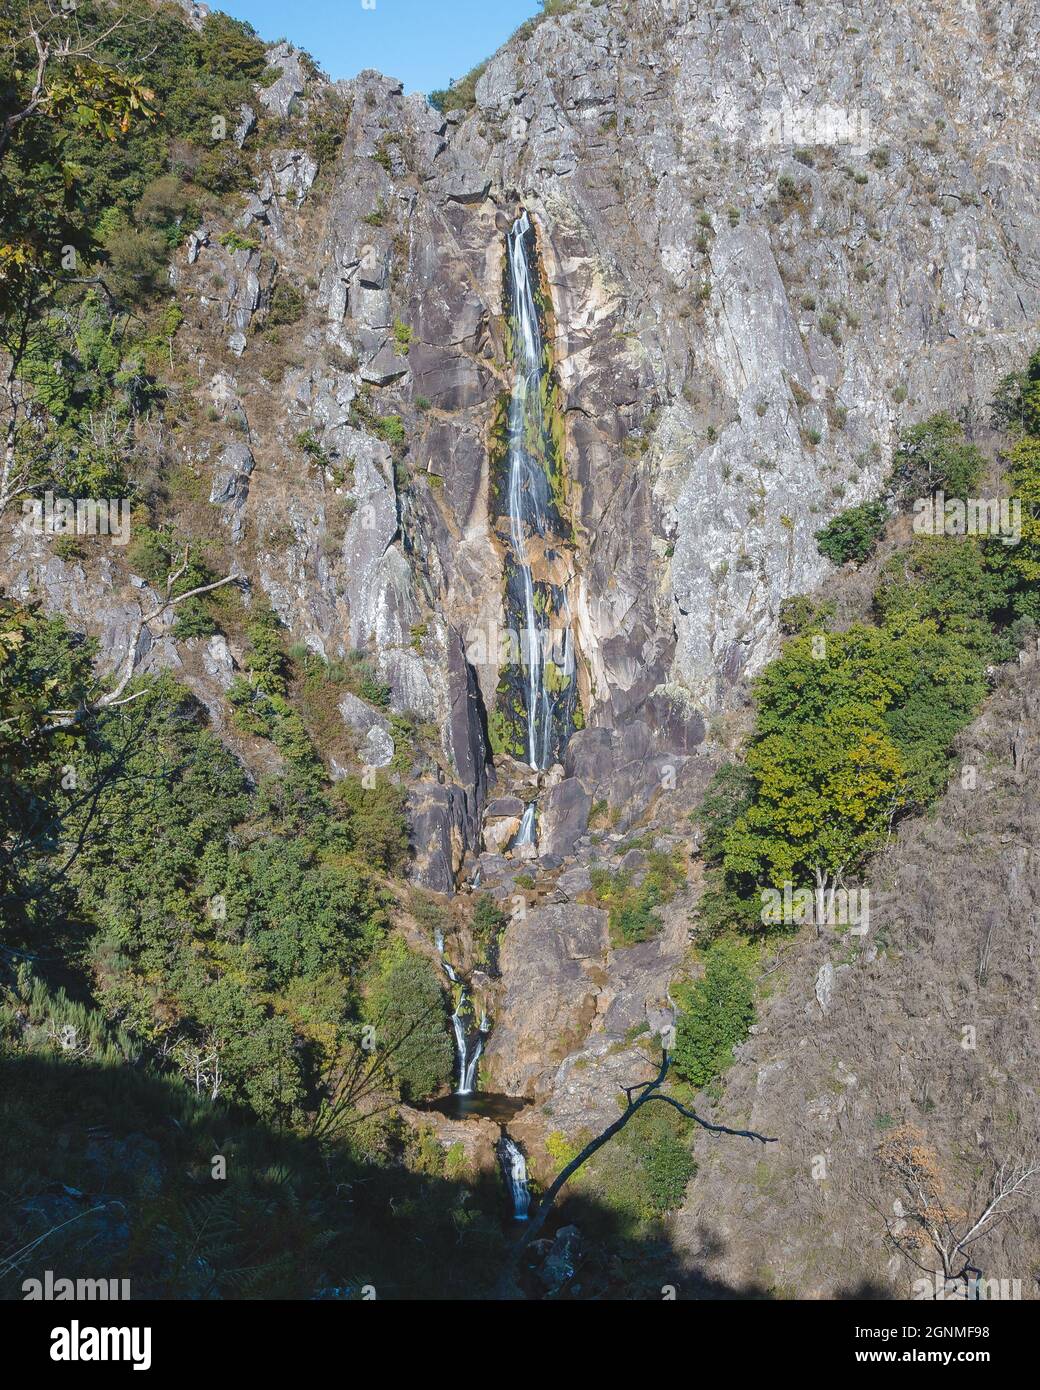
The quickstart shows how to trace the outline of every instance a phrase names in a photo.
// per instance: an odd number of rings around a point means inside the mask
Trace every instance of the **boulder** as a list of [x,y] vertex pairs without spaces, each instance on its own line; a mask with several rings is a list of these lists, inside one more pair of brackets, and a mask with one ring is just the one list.
[[572,853],[576,842],[587,828],[593,799],[577,778],[566,778],[546,793],[540,811],[538,829],[538,849],[543,854],[565,856]]

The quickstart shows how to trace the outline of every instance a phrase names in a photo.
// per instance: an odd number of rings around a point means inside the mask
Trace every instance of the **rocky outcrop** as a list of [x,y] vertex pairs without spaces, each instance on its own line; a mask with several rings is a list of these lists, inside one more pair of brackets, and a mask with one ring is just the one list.
[[514,1096],[530,1095],[542,1088],[546,1066],[563,1058],[583,1040],[596,1013],[607,949],[606,913],[596,908],[547,906],[528,912],[506,932],[500,955],[501,974],[508,983],[507,1008],[495,1018],[495,1028],[484,1054],[496,1088]]

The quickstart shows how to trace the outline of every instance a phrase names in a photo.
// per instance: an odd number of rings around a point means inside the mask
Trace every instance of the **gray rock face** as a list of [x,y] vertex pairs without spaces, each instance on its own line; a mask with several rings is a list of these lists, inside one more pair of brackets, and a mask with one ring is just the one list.
[[828,961],[821,966],[817,974],[815,985],[815,996],[820,1009],[826,1015],[830,1010],[835,982],[835,969],[832,963]]
[[595,907],[553,906],[536,909],[506,931],[500,955],[500,969],[508,986],[502,1011],[498,1016],[485,1055],[497,1089],[516,1095],[535,1094],[547,1086],[553,1065],[582,1042],[596,1014],[598,993],[597,966],[602,970],[607,950],[607,913]]
[[203,651],[203,665],[207,675],[223,690],[228,690],[234,678],[235,663],[225,637],[218,633],[210,637]]
[[437,892],[453,893],[467,844],[467,828],[469,821],[466,793],[459,786],[421,783],[409,790],[409,820],[415,857],[412,876],[423,886]]
[[244,102],[240,107],[240,119],[233,136],[235,143],[239,149],[243,148],[245,142],[256,127],[256,114],[252,107]]
[[225,448],[214,469],[209,501],[222,507],[225,519],[230,525],[233,542],[241,540],[243,528],[243,511],[249,492],[249,480],[256,464],[249,446],[243,443],[232,443]]
[[[629,7],[579,5],[496,54],[477,85],[477,109],[448,138],[494,175],[492,189],[515,189],[539,219],[561,344],[561,375],[568,402],[569,465],[580,484],[589,555],[577,612],[600,723],[615,724],[656,686],[675,682],[703,709],[718,706],[737,677],[758,670],[775,649],[777,608],[786,593],[808,590],[827,571],[812,536],[832,512],[877,490],[900,424],[957,401],[985,399],[997,375],[1024,357],[1040,305],[1040,289],[1023,267],[1036,263],[1039,199],[1022,151],[1036,141],[1037,77],[1038,14],[954,17],[946,5],[868,2],[851,29],[841,7],[776,12],[765,4],[712,8],[677,0]],[[906,72],[909,50],[929,55]],[[891,392],[899,384],[909,393],[901,409]]]
[[288,117],[297,99],[305,90],[306,80],[301,54],[289,45],[282,43],[269,50],[268,55],[269,66],[280,68],[281,74],[277,80],[259,93],[259,100],[269,113],[284,120]]
[[389,765],[395,753],[395,746],[390,730],[389,721],[358,697],[348,692],[340,700],[338,708],[344,721],[358,736],[358,754],[366,767],[378,769]]
[[576,778],[569,778],[550,788],[543,799],[539,828],[539,850],[541,854],[566,856],[572,853],[577,840],[586,830],[593,799]]
[[273,150],[270,158],[273,182],[281,198],[290,198],[296,207],[301,205],[317,174],[318,168],[316,161],[306,151],[296,150]]

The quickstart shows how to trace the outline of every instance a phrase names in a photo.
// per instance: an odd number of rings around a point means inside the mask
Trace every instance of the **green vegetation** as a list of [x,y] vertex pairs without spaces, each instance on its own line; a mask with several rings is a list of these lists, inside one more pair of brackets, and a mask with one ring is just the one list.
[[627,869],[614,872],[597,868],[590,870],[593,890],[598,901],[608,906],[611,940],[615,947],[635,944],[656,935],[661,925],[655,909],[668,902],[685,882],[685,868],[680,854],[650,851],[647,856],[647,867],[638,886],[634,881],[636,875]]
[[487,67],[488,62],[484,61],[474,67],[460,79],[452,83],[449,88],[432,90],[427,96],[431,105],[441,112],[461,111],[466,112],[473,109],[476,101],[475,90],[477,83]]
[[394,350],[397,355],[406,356],[412,340],[413,334],[411,327],[403,323],[400,319],[396,319],[393,326]]
[[[75,248],[79,277],[108,265],[125,296],[151,293],[181,221],[199,211],[208,194],[225,195],[246,186],[251,176],[251,158],[230,139],[214,139],[214,120],[223,121],[253,96],[253,84],[267,74],[266,50],[249,26],[222,14],[210,14],[197,32],[176,11],[130,0],[120,6],[116,25],[110,7],[95,0],[79,0],[74,17],[81,60],[52,58],[45,75],[47,100],[14,128],[2,158],[0,217],[5,239],[0,244],[0,313],[41,299],[67,269],[61,262],[65,247]],[[32,9],[26,0],[11,0],[0,23],[0,81],[8,110],[28,106],[37,60],[28,20]],[[53,11],[44,31],[53,51],[57,48],[72,11]],[[75,182],[76,197],[66,196],[70,180]]]
[[884,503],[867,501],[842,511],[815,535],[820,553],[839,566],[851,560],[860,566],[870,555],[883,532],[889,515],[888,509]]
[[1040,436],[1040,349],[1032,355],[1023,371],[1009,374],[1003,378],[998,385],[992,406],[993,423],[996,428],[1006,430],[1014,437],[1024,432],[1034,436]]
[[[710,881],[699,911],[708,936],[732,926],[760,929],[760,891],[788,883],[828,892],[862,870],[900,817],[928,806],[946,785],[954,737],[974,716],[988,688],[987,666],[1011,658],[1038,618],[1036,544],[1040,497],[1040,445],[1033,435],[1020,434],[1005,453],[1005,486],[1023,501],[1022,542],[1006,546],[1000,537],[922,536],[892,556],[881,569],[874,596],[874,623],[854,623],[844,631],[828,631],[834,610],[803,597],[785,604],[784,628],[795,634],[752,686],[757,720],[741,769],[724,768],[716,775],[700,811]],[[892,484],[907,503],[930,488],[969,490],[978,485],[985,461],[950,416],[940,415],[905,432],[899,450]]]
[[[285,771],[251,789],[233,756],[207,728],[198,705],[168,677],[138,685],[134,702],[44,737],[46,709],[81,705],[92,682],[90,644],[80,643],[61,623],[8,605],[4,619],[3,744],[4,801],[21,819],[6,825],[0,887],[5,902],[6,946],[30,950],[73,933],[84,941],[83,968],[101,1016],[119,1025],[137,1048],[188,1076],[201,1051],[219,1061],[219,1094],[244,1103],[262,1118],[293,1124],[321,1099],[315,1064],[332,1066],[353,1048],[368,961],[388,933],[391,900],[384,877],[400,871],[408,854],[402,790],[384,782],[368,787],[349,777],[328,788],[318,756],[288,695],[291,667],[271,610],[259,607],[249,627],[249,679],[231,701],[252,732],[273,740],[283,754]],[[426,1033],[422,1048],[432,1067],[437,1048]],[[413,1069],[401,1075],[414,1094],[421,1081]],[[450,1055],[443,1007],[436,1026]],[[402,965],[402,999],[415,975]],[[65,869],[69,845],[79,847]]]
[[300,289],[286,280],[279,280],[273,292],[267,318],[267,324],[273,327],[296,324],[302,317],[305,307],[304,297]]
[[[648,1104],[642,1108],[612,1141],[591,1158],[571,1181],[575,1194],[594,1193],[606,1206],[615,1236],[638,1238],[649,1233],[668,1212],[679,1206],[688,1183],[698,1168],[690,1151],[692,1124],[670,1106]],[[557,1158],[568,1162],[573,1149],[563,1137],[550,1137]]]
[[366,1016],[374,1026],[377,1048],[383,1034],[389,1041],[388,1065],[406,1099],[421,1099],[435,1092],[450,1081],[454,1062],[452,1044],[448,1035],[445,1000],[432,965],[426,958],[409,951],[400,938],[394,938],[382,951],[366,998]]
[[941,489],[950,496],[962,498],[973,495],[984,470],[985,460],[978,448],[965,440],[963,427],[948,414],[941,413],[905,431],[901,437],[894,459],[891,483],[898,491],[903,501],[911,501]]
[[490,894],[482,893],[475,897],[471,925],[474,942],[475,959],[480,966],[497,973],[497,956],[500,939],[508,923],[508,915],[496,902]]
[[676,1072],[698,1090],[712,1083],[731,1062],[733,1048],[745,1040],[755,1015],[754,996],[754,950],[744,940],[722,939],[711,944],[704,953],[704,975],[694,983],[676,990],[681,1012],[677,1028],[673,1057]]

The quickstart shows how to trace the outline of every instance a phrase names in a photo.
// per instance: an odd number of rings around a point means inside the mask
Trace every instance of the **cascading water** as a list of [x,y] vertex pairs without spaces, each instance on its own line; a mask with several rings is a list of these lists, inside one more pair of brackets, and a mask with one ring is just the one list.
[[[537,242],[529,215],[523,211],[510,228],[507,241],[507,282],[514,381],[507,411],[504,492],[508,517],[505,604],[509,628],[517,640],[499,691],[506,697],[498,712],[509,726],[509,750],[538,774],[557,761],[574,726],[577,693],[575,655],[566,590],[570,572],[565,535],[569,534],[558,505],[562,469],[560,423],[550,357],[544,344],[537,286]],[[484,1014],[476,1025],[468,978],[457,973],[445,960],[443,936],[439,933],[435,944],[450,982],[463,987],[451,1019],[458,1061],[457,1096],[470,1096],[475,1090],[478,1065],[491,1024]],[[537,856],[537,807],[533,800],[526,806],[512,847],[523,857]],[[517,1219],[527,1218],[526,1166],[522,1153],[507,1139]]]
[[438,929],[435,933],[435,945],[443,967],[450,981],[456,982],[457,976],[453,968],[446,959],[445,954],[445,945],[443,932]]
[[533,801],[527,805],[522,816],[519,828],[513,841],[513,847],[517,848],[536,844],[536,807]]
[[461,1096],[471,1095],[475,1088],[478,1066],[490,1025],[486,1013],[482,1013],[479,1024],[474,1028],[472,1024],[474,1017],[472,1003],[464,989],[451,1019],[455,1039],[458,1064],[458,1083],[455,1094]]
[[508,1135],[503,1134],[500,1144],[500,1159],[505,1177],[512,1196],[514,1219],[521,1221],[527,1221],[530,1202],[530,1198],[525,1157],[520,1149]]
[[[511,556],[506,569],[506,603],[511,627],[518,630],[519,686],[526,760],[534,771],[546,770],[556,758],[573,727],[576,690],[574,652],[564,583],[552,572],[560,567],[560,547],[554,545],[563,528],[549,479],[556,446],[546,418],[550,368],[543,340],[532,267],[536,253],[534,230],[525,211],[514,221],[508,236],[508,278],[515,377],[507,418],[507,497]],[[518,843],[534,843],[534,805],[526,812]]]

